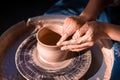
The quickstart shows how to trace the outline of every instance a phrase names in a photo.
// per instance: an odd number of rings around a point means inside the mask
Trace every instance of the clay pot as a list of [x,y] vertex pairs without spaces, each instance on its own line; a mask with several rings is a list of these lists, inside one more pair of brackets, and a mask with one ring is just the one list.
[[46,25],[46,26],[42,28],[38,31],[36,35],[37,41],[37,47],[38,55],[39,59],[40,59],[45,62],[48,63],[54,63],[66,60],[67,55],[68,51],[64,51],[60,50],[60,47],[55,44],[59,41],[59,40],[61,36],[62,30],[62,26],[56,25]]

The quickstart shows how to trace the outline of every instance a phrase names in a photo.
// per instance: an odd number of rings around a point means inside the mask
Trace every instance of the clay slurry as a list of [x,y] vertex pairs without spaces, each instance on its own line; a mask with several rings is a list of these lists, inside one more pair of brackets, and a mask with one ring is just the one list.
[[57,34],[59,33],[54,32],[49,29],[45,28],[44,31],[45,29],[44,34],[45,35],[39,36],[39,40],[44,44],[49,45],[53,46],[51,45],[56,45],[56,44],[59,40],[61,36],[62,35]]

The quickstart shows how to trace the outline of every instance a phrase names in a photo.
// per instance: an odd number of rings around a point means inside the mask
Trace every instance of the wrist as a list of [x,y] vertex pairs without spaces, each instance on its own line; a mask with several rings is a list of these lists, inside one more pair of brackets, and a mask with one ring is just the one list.
[[107,23],[99,22],[97,22],[98,24],[99,29],[103,35],[103,38],[106,39],[110,39],[108,30]]
[[86,21],[95,21],[96,19],[96,18],[91,16],[87,14],[83,11],[79,16],[83,18],[85,22]]
[[107,28],[106,23],[100,22],[98,22],[98,24],[100,28],[100,30],[101,30],[105,33],[107,34],[108,32],[107,33]]

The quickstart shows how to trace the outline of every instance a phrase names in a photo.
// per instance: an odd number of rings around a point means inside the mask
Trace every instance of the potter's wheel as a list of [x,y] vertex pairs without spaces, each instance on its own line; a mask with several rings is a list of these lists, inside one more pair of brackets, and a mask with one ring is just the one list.
[[[12,26],[0,36],[0,69],[0,80],[27,80],[23,76],[23,75],[22,71],[18,70],[16,67],[15,60],[16,50],[19,50],[20,52],[20,48],[17,47],[22,44],[23,44],[23,40],[27,39],[30,35],[34,33],[34,28],[32,25],[28,25],[26,21],[24,20]],[[89,69],[83,77],[82,79],[85,80],[95,80],[99,78],[101,79],[99,80],[110,80],[111,73],[114,60],[113,49],[109,48],[108,48],[105,46],[102,47],[104,48],[100,48],[96,45],[91,48],[92,54],[92,61]],[[65,18],[65,16],[55,15],[53,15],[48,16],[38,16],[27,19],[29,20],[29,19],[34,22],[41,22],[39,23],[45,25],[48,24],[53,24],[62,25]],[[35,43],[34,41],[26,46],[28,47],[24,49],[21,49],[27,51],[27,49],[30,49],[28,52],[36,49],[34,49],[36,45],[33,43]],[[29,62],[31,58],[31,56],[29,60],[29,56],[22,56],[24,57],[24,61],[25,60]],[[105,45],[111,43],[107,42],[109,43],[104,43]],[[34,46],[29,46],[32,44],[34,44]],[[39,69],[35,69],[38,70],[39,72]],[[23,58],[19,58],[22,59],[23,59]],[[27,65],[29,64],[24,64]],[[18,61],[20,61],[19,59]],[[37,65],[36,63],[35,65]],[[39,64],[38,66],[40,66]],[[22,77],[21,75],[22,73]],[[29,76],[28,74],[27,76]],[[33,61],[32,62],[33,64]]]
[[34,79],[39,80],[43,79],[50,80],[77,80],[79,79],[86,73],[90,66],[91,62],[91,52],[90,50],[82,51],[84,52],[74,53],[70,53],[68,54],[73,54],[73,57],[72,57],[65,61],[59,62],[54,65],[44,63],[44,61],[38,59],[37,53],[36,46],[37,41],[35,35],[30,35],[32,36],[27,37],[20,45],[17,50],[15,58],[17,68],[22,75],[27,79],[33,80]]

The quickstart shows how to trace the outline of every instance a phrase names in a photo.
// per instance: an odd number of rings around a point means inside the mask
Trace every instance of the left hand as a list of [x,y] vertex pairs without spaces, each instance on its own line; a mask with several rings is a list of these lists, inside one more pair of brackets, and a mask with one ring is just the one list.
[[61,45],[62,45],[61,50],[63,50],[76,51],[77,52],[88,48],[94,45],[96,42],[97,41],[104,38],[104,39],[109,37],[108,36],[104,31],[103,33],[103,31],[99,24],[99,22],[93,21],[89,22],[87,22],[80,28],[76,31],[71,40],[62,42]]
[[75,33],[77,29],[79,29],[85,22],[85,18],[84,18],[81,16],[70,16],[72,17],[67,17],[64,22],[63,27],[62,37],[60,39],[57,44],[58,46],[61,45],[62,42],[68,39],[68,37],[69,37]]

